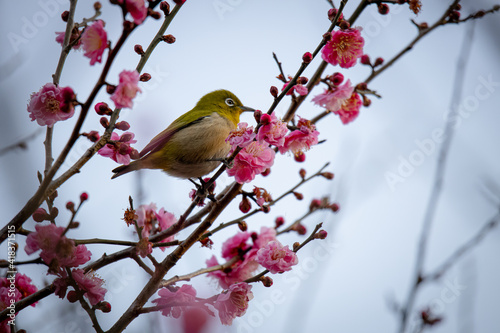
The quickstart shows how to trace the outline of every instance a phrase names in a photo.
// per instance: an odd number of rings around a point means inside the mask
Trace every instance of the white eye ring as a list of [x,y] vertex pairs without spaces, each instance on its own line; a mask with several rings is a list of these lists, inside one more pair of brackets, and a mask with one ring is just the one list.
[[225,101],[225,102],[228,106],[232,106],[231,107],[235,105],[235,101],[234,103],[233,99],[229,98],[228,97]]

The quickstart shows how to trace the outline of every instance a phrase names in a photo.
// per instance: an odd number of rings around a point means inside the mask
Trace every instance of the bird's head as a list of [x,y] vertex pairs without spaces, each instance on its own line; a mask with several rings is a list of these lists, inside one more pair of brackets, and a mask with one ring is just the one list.
[[231,92],[227,90],[217,90],[203,96],[197,104],[196,107],[201,107],[205,108],[212,109],[220,115],[228,119],[233,122],[235,128],[239,122],[239,118],[241,113],[247,111],[255,111],[254,109],[243,105],[239,98]]

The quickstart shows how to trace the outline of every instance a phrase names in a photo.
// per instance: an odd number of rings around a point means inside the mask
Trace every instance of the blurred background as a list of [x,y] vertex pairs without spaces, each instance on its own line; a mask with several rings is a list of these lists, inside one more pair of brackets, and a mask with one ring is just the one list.
[[[342,207],[338,214],[322,210],[303,222],[310,232],[319,221],[330,234],[326,241],[315,241],[299,252],[299,265],[287,274],[275,276],[272,289],[254,284],[254,297],[245,316],[236,319],[231,327],[222,327],[217,317],[208,323],[206,332],[395,332],[399,319],[392,308],[405,299],[413,279],[417,244],[433,181],[440,144],[432,136],[444,128],[451,101],[457,62],[469,25],[474,24],[473,37],[466,40],[471,50],[458,108],[462,111],[457,119],[440,199],[431,231],[424,271],[431,273],[497,213],[500,202],[499,112],[500,96],[500,23],[497,13],[472,22],[441,27],[424,38],[413,49],[368,86],[383,96],[364,109],[353,123],[344,126],[334,114],[317,123],[321,138],[327,141],[308,152],[305,163],[296,163],[291,156],[277,156],[270,176],[260,177],[244,188],[265,187],[275,198],[298,183],[300,167],[312,174],[329,161],[328,171],[335,172],[335,180],[314,179],[299,189],[305,199],[299,202],[292,196],[278,203],[267,215],[258,214],[246,221],[251,231],[275,224],[273,219],[282,215],[289,224],[307,211],[310,200],[327,196]],[[138,150],[182,113],[192,108],[200,97],[210,91],[223,88],[233,91],[245,105],[266,111],[272,103],[269,86],[282,86],[272,52],[276,52],[286,74],[295,75],[304,52],[313,51],[330,25],[326,14],[331,5],[325,0],[208,0],[188,0],[167,31],[178,39],[173,45],[159,44],[144,70],[152,75],[151,81],[141,84],[143,93],[134,100],[134,108],[122,110],[120,120],[127,120],[136,136]],[[0,156],[0,197],[1,225],[7,224],[37,189],[37,172],[44,170],[44,129],[30,121],[26,108],[30,94],[52,79],[61,49],[54,34],[66,28],[59,15],[69,6],[66,0],[21,1],[0,3],[0,98],[1,102],[0,149],[33,134],[25,150],[15,150]],[[153,202],[179,217],[190,203],[191,182],[171,178],[159,171],[142,171],[110,181],[111,170],[118,165],[111,160],[97,155],[58,190],[59,221],[64,225],[71,215],[63,206],[70,200],[77,202],[81,191],[90,195],[77,217],[81,227],[68,235],[75,238],[136,239],[121,219],[131,194],[136,206]],[[444,319],[432,332],[500,332],[500,271],[499,267],[500,229],[492,230],[483,241],[452,267],[437,283],[426,285],[417,296],[415,311],[429,308]],[[390,6],[390,14],[381,17],[374,5],[366,9],[355,24],[362,27],[366,54],[389,60],[413,39],[417,31],[410,19],[431,24],[440,17],[451,1],[423,1],[422,11],[417,17],[405,6]],[[89,318],[79,306],[51,295],[18,315],[18,326],[30,332],[92,332]],[[107,299],[112,305],[112,312],[98,317],[105,330],[117,320],[143,286],[148,276],[128,259],[99,270],[98,274],[106,280]],[[89,60],[79,51],[70,53],[61,78],[61,86],[72,86],[81,102],[86,99],[103,66],[89,66]],[[149,19],[130,37],[112,67],[107,81],[117,84],[119,71],[135,68],[139,57],[133,50],[135,43],[147,46],[162,22]],[[203,266],[213,253],[220,257],[221,243],[238,231],[236,226],[213,236],[215,244],[212,250],[195,245],[170,274],[185,274]],[[150,313],[134,321],[125,332],[182,332],[181,322]],[[122,17],[118,8],[103,0],[102,15],[110,41],[115,42],[120,34]],[[371,71],[361,64],[347,70],[329,65],[324,74],[340,71],[355,84],[364,81]],[[54,126],[54,155],[63,147],[77,117]],[[31,277],[39,288],[53,280],[42,266],[18,266],[19,271]],[[204,298],[220,292],[214,282],[201,275],[190,282]],[[311,119],[323,110],[309,101],[324,88],[318,86],[296,114]],[[76,144],[61,171],[67,170],[91,144],[83,137]],[[462,17],[480,9],[491,9],[495,1],[462,1]],[[79,2],[75,21],[93,16],[92,1]],[[103,131],[97,114],[90,112],[82,131]],[[94,260],[121,247],[88,245]],[[241,216],[236,201],[221,216],[215,225]],[[26,260],[24,237],[18,235],[18,260]],[[292,233],[279,240],[286,245],[304,239]],[[303,75],[310,77],[322,60],[318,56]],[[226,174],[217,180],[217,192],[232,181]],[[276,109],[277,116],[283,116],[290,102],[286,99]],[[359,2],[350,0],[344,11],[348,18]],[[95,101],[111,102],[104,89]],[[416,311],[409,321],[412,329],[418,324]],[[242,120],[254,125],[252,114],[243,115]],[[30,219],[24,226],[33,231],[35,223]],[[2,243],[0,253],[6,258],[7,245]],[[155,249],[157,259],[166,255]]]

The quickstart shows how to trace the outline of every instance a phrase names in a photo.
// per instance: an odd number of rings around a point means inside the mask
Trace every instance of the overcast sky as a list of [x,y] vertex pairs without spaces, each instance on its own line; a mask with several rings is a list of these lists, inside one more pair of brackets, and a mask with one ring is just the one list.
[[[329,161],[328,171],[336,173],[334,181],[314,180],[300,189],[306,199],[300,203],[291,197],[274,207],[268,215],[261,214],[247,221],[250,230],[257,230],[282,215],[289,222],[305,213],[310,199],[327,196],[341,205],[340,213],[320,212],[304,222],[310,231],[320,221],[329,232],[327,240],[311,244],[299,252],[299,266],[290,273],[275,277],[271,290],[256,284],[246,317],[235,320],[232,327],[222,327],[215,321],[210,330],[224,332],[395,332],[398,320],[387,304],[405,299],[411,281],[418,240],[436,165],[439,142],[433,133],[443,129],[451,98],[457,61],[469,23],[440,27],[417,44],[414,49],[369,85],[381,95],[352,123],[344,126],[333,114],[318,123],[320,138],[327,141],[308,152],[306,163],[298,164],[289,156],[278,156],[269,178],[258,177],[252,185],[266,187],[275,198],[298,182],[298,170],[303,166],[311,175]],[[286,74],[294,75],[300,64],[303,52],[314,50],[329,25],[326,14],[330,4],[323,0],[209,0],[188,0],[167,31],[178,39],[173,45],[160,44],[144,70],[152,74],[152,81],[142,85],[143,94],[136,99],[133,110],[123,110],[120,118],[129,122],[139,150],[174,119],[191,108],[203,94],[221,88],[232,90],[246,105],[266,111],[272,103],[269,86],[281,86],[272,53],[277,53]],[[463,111],[457,124],[425,264],[426,271],[434,269],[481,228],[495,213],[500,202],[499,153],[498,149],[500,116],[499,22],[498,13],[476,21],[473,38],[468,41],[471,51],[459,104]],[[30,94],[51,80],[61,48],[54,41],[56,31],[64,31],[65,24],[58,17],[68,6],[63,0],[1,2],[0,13],[0,94],[2,118],[0,125],[0,149],[41,129],[30,120],[25,107]],[[62,224],[70,217],[63,208],[67,200],[76,201],[83,190],[91,197],[77,217],[82,226],[69,236],[79,238],[134,239],[121,219],[131,194],[137,205],[153,202],[179,217],[188,205],[191,183],[169,177],[159,171],[146,171],[110,180],[111,170],[118,165],[111,160],[97,155],[57,192]],[[423,289],[417,300],[417,309],[430,306],[445,318],[432,332],[500,332],[500,272],[498,265],[500,230],[495,229],[437,283]],[[388,60],[408,44],[417,32],[410,19],[431,24],[440,16],[450,1],[423,1],[423,11],[417,18],[405,7],[391,7],[391,14],[380,17],[375,7],[367,9],[355,24],[364,28],[365,50],[373,59],[379,56]],[[0,157],[1,210],[4,224],[16,214],[37,188],[36,172],[44,170],[43,130],[25,151],[15,151]],[[79,322],[91,323],[82,309],[52,296],[19,314],[18,323],[29,332],[86,332]],[[113,324],[146,282],[146,275],[128,260],[98,271],[106,280],[112,313],[99,317],[106,329]],[[90,66],[80,51],[69,55],[60,85],[73,87],[80,101],[86,98],[103,65]],[[109,81],[117,81],[119,71],[136,67],[138,59],[132,48],[138,43],[146,47],[162,22],[149,19],[129,39],[110,71]],[[214,250],[193,248],[171,274],[187,273],[201,267],[212,254],[220,255],[221,242],[238,231],[235,227],[216,236]],[[177,322],[151,314],[132,323],[126,332],[144,332],[150,323],[158,333],[167,322],[171,332],[178,332]],[[120,33],[121,21],[118,9],[103,1],[103,14],[109,39],[115,42]],[[77,117],[54,126],[54,152],[60,151]],[[20,271],[33,277],[38,288],[53,280],[41,267],[19,267]],[[217,293],[214,283],[202,276],[191,281],[203,298]],[[341,72],[355,84],[369,76],[369,68],[360,65]],[[494,1],[464,1],[462,15],[494,5]],[[80,138],[63,168],[70,166],[90,144]],[[297,114],[310,119],[322,110],[307,99]],[[77,21],[92,15],[92,2],[80,1],[76,16]],[[102,130],[97,114],[90,112],[82,130]],[[94,259],[119,249],[90,245]],[[240,216],[236,203],[216,223]],[[321,60],[316,58],[304,75],[310,77]],[[492,199],[483,192],[487,186],[499,187]],[[218,191],[232,181],[225,175],[218,180]],[[348,17],[359,1],[350,0],[345,9]],[[289,103],[287,99],[277,109],[277,115],[282,117]],[[295,234],[280,239],[288,245],[298,239]],[[387,182],[387,174],[399,175],[401,182]],[[109,101],[108,95],[102,90],[96,101]],[[245,114],[241,121],[254,122],[252,115]],[[324,74],[331,74],[340,69],[329,66]],[[32,231],[34,223],[31,219],[24,226]],[[311,97],[323,91],[318,86]],[[24,238],[19,236],[18,242],[24,247]],[[0,253],[6,254],[6,245],[2,245]],[[28,257],[20,250],[20,260]]]

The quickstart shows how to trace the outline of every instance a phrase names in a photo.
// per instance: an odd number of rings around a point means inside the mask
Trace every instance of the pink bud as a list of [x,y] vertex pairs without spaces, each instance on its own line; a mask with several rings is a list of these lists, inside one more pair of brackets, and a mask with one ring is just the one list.
[[307,64],[311,62],[313,58],[312,54],[310,52],[306,52],[306,54],[305,52],[302,58],[303,62]]
[[333,74],[331,78],[332,83],[337,86],[341,84],[343,82],[344,78],[343,74],[337,72]]
[[115,128],[119,130],[125,131],[129,129],[130,129],[130,127],[129,123],[125,121],[120,121],[122,122],[118,122],[115,124]]
[[43,208],[40,208],[36,209],[32,216],[33,220],[36,222],[42,222],[48,218],[49,216],[45,209]]
[[361,64],[368,65],[370,65],[371,64],[370,59],[370,57],[366,54],[365,54],[361,56],[360,60]]
[[276,229],[283,225],[285,222],[284,217],[283,217],[280,216],[276,218],[275,223],[275,227]]
[[294,155],[294,157],[295,161],[300,162],[304,162],[306,157],[306,155],[302,152],[300,151]]
[[243,197],[242,201],[240,202],[239,207],[240,211],[245,214],[248,213],[251,208],[251,204],[248,198],[247,197]]
[[262,116],[260,118],[260,122],[262,125],[266,125],[270,123],[271,121],[271,116],[267,114],[262,114]]
[[86,192],[82,192],[80,196],[80,201],[83,202],[87,200],[88,200],[89,197],[87,193]]

